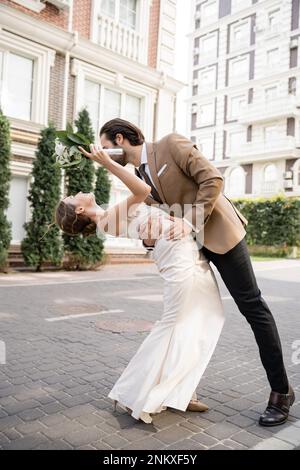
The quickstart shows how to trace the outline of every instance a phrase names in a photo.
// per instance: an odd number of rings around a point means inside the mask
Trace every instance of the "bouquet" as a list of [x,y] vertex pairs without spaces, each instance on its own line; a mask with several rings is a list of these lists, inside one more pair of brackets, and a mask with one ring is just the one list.
[[[66,130],[58,131],[56,132],[55,147],[55,151],[54,156],[56,160],[54,166],[61,168],[65,168],[73,166],[78,166],[79,170],[83,169],[86,163],[87,159],[78,148],[80,146],[89,153],[90,151],[90,144],[93,144],[86,136],[79,132],[75,132],[69,123]],[[110,155],[112,159],[121,157],[120,156],[124,154],[122,148],[113,148],[104,150]]]
[[75,132],[69,123],[66,130],[58,131],[56,132],[55,149],[55,155],[56,161],[55,166],[61,168],[65,168],[73,166],[77,166],[81,171],[84,167],[87,159],[78,148],[80,146],[87,151],[89,151],[89,147],[91,143],[87,137],[79,132]]

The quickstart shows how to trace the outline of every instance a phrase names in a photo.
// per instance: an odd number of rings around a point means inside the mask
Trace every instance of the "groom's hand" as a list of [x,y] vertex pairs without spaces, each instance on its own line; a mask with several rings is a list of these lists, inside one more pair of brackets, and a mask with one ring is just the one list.
[[169,240],[173,240],[180,239],[185,237],[191,233],[192,229],[183,219],[177,217],[171,216],[169,216],[169,218],[172,222],[169,229],[166,230],[165,234],[165,238]]
[[140,239],[142,239],[145,245],[148,246],[154,246],[157,239],[158,239],[162,232],[162,225],[160,217],[153,217],[149,216],[146,223],[145,224],[141,224],[139,231]]

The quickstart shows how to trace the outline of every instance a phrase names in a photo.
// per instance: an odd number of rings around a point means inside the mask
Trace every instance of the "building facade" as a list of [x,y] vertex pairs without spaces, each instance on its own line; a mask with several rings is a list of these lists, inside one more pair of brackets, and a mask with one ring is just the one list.
[[[0,0],[0,102],[3,112],[10,118],[12,143],[10,203],[7,216],[12,223],[12,249],[19,246],[24,236],[24,223],[30,219],[30,209],[27,196],[31,178],[31,172],[40,130],[51,121],[60,129],[64,129],[68,121],[73,122],[80,110],[86,106],[90,113],[96,135],[104,122],[115,117],[127,119],[141,127],[147,140],[154,140],[173,130],[177,91],[184,85],[173,78],[176,10],[176,0],[55,0],[51,1],[29,0]],[[145,252],[140,241],[109,237],[106,242],[108,251]],[[112,176],[112,191],[110,204],[114,204],[128,196],[128,189],[119,181]]]
[[292,196],[300,194],[300,46],[299,0],[195,0],[193,7],[193,31],[190,36],[191,50],[189,113],[190,120],[189,127],[192,140],[196,142],[206,157],[213,161],[225,178],[225,192],[232,197],[243,197],[272,196],[280,193]]

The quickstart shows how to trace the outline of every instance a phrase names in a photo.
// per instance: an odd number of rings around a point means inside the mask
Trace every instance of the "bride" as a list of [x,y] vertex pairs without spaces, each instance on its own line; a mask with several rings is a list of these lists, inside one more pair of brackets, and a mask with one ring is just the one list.
[[158,208],[143,203],[151,191],[151,187],[111,158],[102,148],[91,145],[89,153],[82,150],[85,155],[103,166],[122,181],[132,193],[127,199],[105,210],[96,204],[93,193],[81,193],[64,198],[56,208],[55,219],[59,227],[67,234],[88,236],[96,233],[100,236],[105,233],[118,237],[140,238],[141,227],[145,225],[149,217],[156,220],[161,219],[163,229],[157,234],[149,233],[149,238],[156,241],[152,255],[164,284],[163,313],[137,351],[113,387],[108,396],[114,403],[126,408],[133,418],[151,423],[153,414],[159,413],[169,407],[184,411],[206,411],[209,407],[197,400],[196,389],[214,351],[224,323],[224,315],[217,283],[208,262],[198,247],[191,233],[179,239],[171,240],[167,237],[170,221],[168,214]]

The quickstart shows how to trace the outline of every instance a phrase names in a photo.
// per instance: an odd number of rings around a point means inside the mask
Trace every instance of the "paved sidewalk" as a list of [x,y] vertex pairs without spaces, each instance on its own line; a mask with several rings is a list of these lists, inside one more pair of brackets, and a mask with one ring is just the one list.
[[283,343],[284,355],[290,379],[296,391],[296,400],[287,423],[275,428],[262,428],[256,423],[270,392],[251,329],[234,304],[224,286],[220,283],[226,314],[226,321],[222,335],[212,360],[198,387],[198,396],[211,408],[206,414],[168,410],[154,417],[153,424],[149,425],[136,421],[120,408],[114,414],[111,402],[107,397],[108,392],[161,313],[162,307],[162,283],[153,265],[108,266],[97,272],[79,272],[19,273],[0,276],[0,340],[6,345],[6,365],[0,363],[0,449],[169,449],[173,450],[222,449],[293,449],[300,446],[300,288],[300,262],[288,260],[255,263],[259,284],[275,316]]

